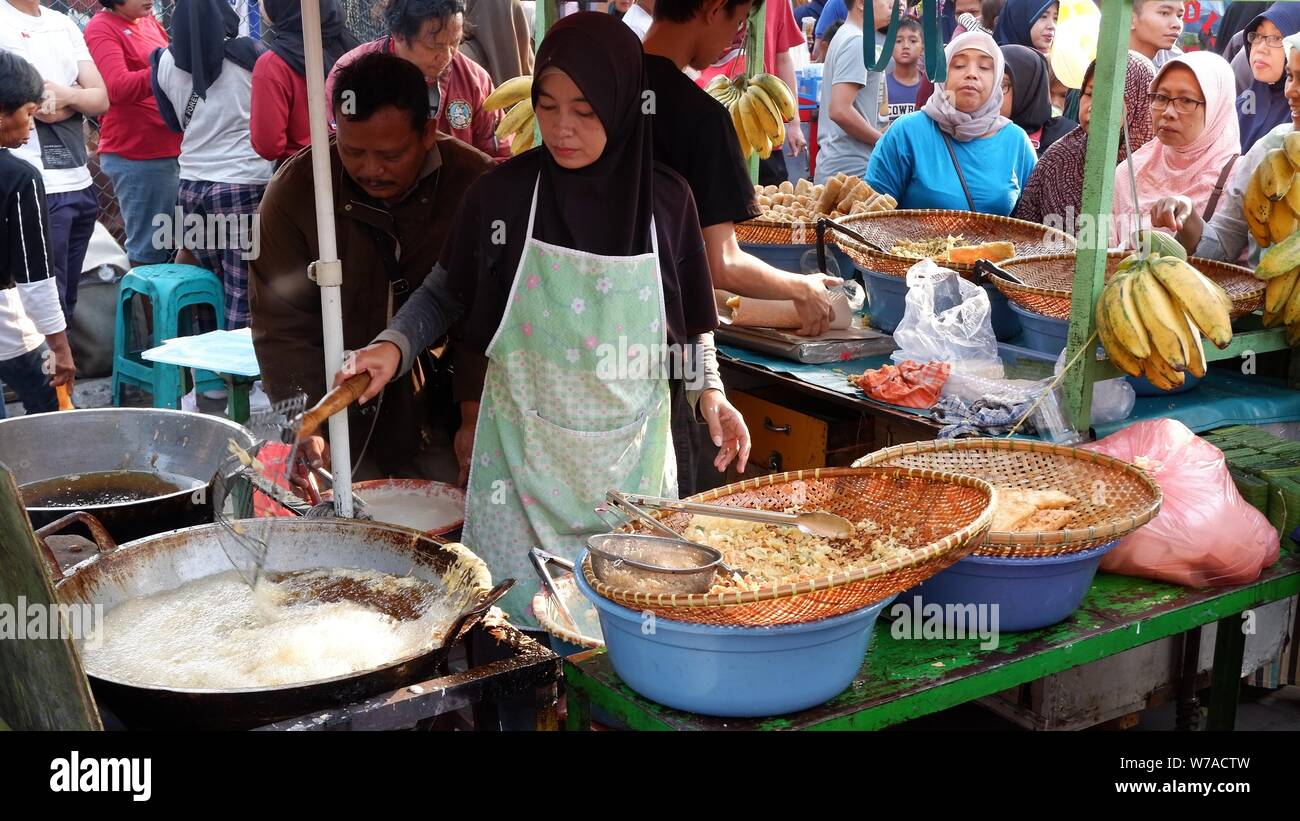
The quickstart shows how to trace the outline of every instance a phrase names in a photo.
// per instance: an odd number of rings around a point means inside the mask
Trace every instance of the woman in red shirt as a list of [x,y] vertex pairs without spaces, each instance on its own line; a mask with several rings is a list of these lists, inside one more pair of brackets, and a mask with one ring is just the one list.
[[166,244],[152,241],[156,229],[166,227],[165,236],[171,237],[170,223],[177,203],[178,170],[181,136],[167,128],[161,119],[150,81],[150,54],[170,42],[163,28],[153,16],[153,0],[99,0],[104,7],[85,28],[84,35],[90,53],[106,84],[110,107],[100,120],[99,165],[111,180],[125,222],[128,258],[133,266],[169,262],[173,250]]
[[[250,127],[253,148],[264,159],[280,162],[289,158],[311,142],[300,0],[261,0],[262,19],[270,26],[269,50],[258,59],[253,71]],[[322,0],[321,5],[324,68],[327,76],[339,57],[358,45],[358,41],[347,31],[337,0]]]

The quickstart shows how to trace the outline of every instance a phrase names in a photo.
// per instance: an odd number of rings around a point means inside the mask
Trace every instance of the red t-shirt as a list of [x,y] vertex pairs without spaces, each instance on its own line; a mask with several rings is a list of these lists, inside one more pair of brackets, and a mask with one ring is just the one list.
[[310,143],[310,126],[308,96],[306,78],[295,71],[277,54],[268,50],[257,59],[252,75],[250,127],[252,147],[265,160],[277,161],[291,157]]
[[[776,75],[776,56],[807,42],[797,22],[788,0],[769,0],[765,6],[764,59],[764,72]],[[720,67],[712,67],[705,69],[697,79],[697,83],[703,87],[716,75],[723,74],[729,77],[737,77],[746,71],[744,55],[742,54]]]
[[[499,111],[489,112],[483,110],[482,104],[494,89],[490,74],[468,57],[457,51],[448,68],[438,80],[438,110],[435,117],[437,129],[477,148],[497,160],[503,160],[511,156],[508,141],[498,141],[494,133],[504,112]],[[332,100],[334,82],[340,69],[366,54],[381,51],[392,54],[392,44],[388,36],[357,47],[339,58],[326,80],[326,100]]]
[[162,27],[152,15],[130,22],[106,10],[100,10],[83,30],[87,46],[106,86],[111,108],[101,117],[99,152],[119,155],[132,161],[176,157],[180,154],[181,135],[168,129],[160,116],[150,81],[150,55],[155,49],[166,48],[169,41]]

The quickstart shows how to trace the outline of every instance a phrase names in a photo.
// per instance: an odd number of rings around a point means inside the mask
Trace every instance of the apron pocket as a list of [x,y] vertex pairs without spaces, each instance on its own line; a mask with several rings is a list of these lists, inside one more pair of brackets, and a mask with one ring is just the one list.
[[[528,484],[537,486],[524,488],[539,504],[552,512],[554,519],[572,525],[575,533],[603,527],[593,508],[604,503],[605,492],[612,488],[639,488],[642,451],[647,446],[646,437],[653,428],[651,414],[644,410],[629,424],[607,431],[575,431],[556,425],[530,409],[523,416]],[[660,476],[651,477],[657,488]]]

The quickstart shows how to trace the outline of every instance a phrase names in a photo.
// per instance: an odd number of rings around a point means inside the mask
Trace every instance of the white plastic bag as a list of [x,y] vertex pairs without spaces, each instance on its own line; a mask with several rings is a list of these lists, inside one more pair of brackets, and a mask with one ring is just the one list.
[[[1119,422],[1128,418],[1135,406],[1136,394],[1134,388],[1123,376],[1117,378],[1096,382],[1093,387],[1093,394],[1091,406],[1091,420],[1094,425]],[[1064,368],[1065,353],[1063,349],[1056,362],[1054,373],[1059,376]]]
[[923,259],[907,272],[908,290],[904,315],[892,337],[899,348],[891,355],[894,362],[912,360],[920,362],[943,361],[952,362],[954,374],[962,372],[990,379],[1001,379],[1005,374],[991,322],[991,306],[987,293],[981,288],[929,259]]

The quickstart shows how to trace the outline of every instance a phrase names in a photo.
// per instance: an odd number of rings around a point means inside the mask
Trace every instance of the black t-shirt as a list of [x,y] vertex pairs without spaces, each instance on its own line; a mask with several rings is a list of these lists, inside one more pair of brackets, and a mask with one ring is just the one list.
[[701,228],[727,222],[742,222],[760,216],[760,211],[729,112],[681,71],[670,59],[648,54],[645,58],[647,86],[654,93],[652,126],[656,161],[665,164],[686,179],[694,196]]
[[7,149],[0,149],[0,289],[6,289],[18,284],[38,282],[52,276],[47,252],[50,244],[45,190],[40,172],[27,162],[15,156]]

